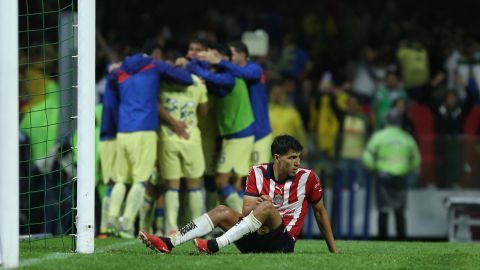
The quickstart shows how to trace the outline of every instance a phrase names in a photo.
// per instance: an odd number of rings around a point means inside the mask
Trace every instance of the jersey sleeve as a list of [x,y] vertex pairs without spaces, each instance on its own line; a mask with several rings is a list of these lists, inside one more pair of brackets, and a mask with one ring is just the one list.
[[245,195],[258,197],[260,195],[260,191],[257,189],[256,182],[256,177],[254,168],[252,168],[249,173],[247,177],[245,193]]
[[309,176],[307,180],[306,189],[306,196],[309,202],[313,203],[314,204],[321,200],[323,196],[323,189],[318,176],[312,171]]
[[221,60],[219,64],[218,65],[222,67],[224,67],[228,69],[232,72],[235,77],[239,77],[244,79],[248,81],[255,80],[260,80],[262,74],[262,70],[260,66],[256,64],[250,63],[249,63],[243,67],[237,65],[225,60]]

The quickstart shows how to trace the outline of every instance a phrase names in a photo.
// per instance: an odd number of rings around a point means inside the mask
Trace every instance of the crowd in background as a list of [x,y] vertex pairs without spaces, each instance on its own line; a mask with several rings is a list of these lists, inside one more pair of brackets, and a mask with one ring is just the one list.
[[[385,114],[394,107],[403,114],[402,128],[412,134],[419,146],[422,159],[421,175],[412,174],[409,178],[410,187],[478,188],[479,165],[478,136],[480,132],[480,33],[468,19],[474,16],[473,10],[479,5],[472,1],[465,1],[453,7],[452,15],[447,11],[451,7],[441,1],[434,4],[418,3],[419,8],[413,8],[413,1],[369,1],[365,3],[330,1],[317,2],[311,6],[289,5],[288,1],[257,3],[251,5],[239,4],[227,5],[219,1],[205,9],[202,3],[190,3],[188,9],[173,1],[163,1],[157,4],[146,0],[141,6],[132,1],[102,1],[97,8],[97,74],[99,103],[104,92],[105,65],[122,60],[126,56],[139,51],[146,39],[153,39],[163,46],[165,55],[183,55],[190,40],[199,37],[214,42],[238,41],[245,30],[265,29],[269,36],[269,50],[267,55],[252,58],[264,68],[269,98],[269,112],[273,135],[288,133],[299,139],[305,147],[304,160],[322,175],[322,184],[331,187],[351,171],[357,176],[358,184],[363,186],[365,173],[361,163],[361,156],[370,136],[374,131],[382,129]],[[19,52],[29,62],[21,67],[22,114],[21,125],[27,134],[38,106],[58,102],[58,86],[55,81],[55,76],[42,78],[42,74],[54,75],[58,72],[53,60],[58,56],[53,41],[52,44]],[[57,137],[53,126],[48,126],[46,143],[33,142],[33,150],[27,151],[33,160],[42,160],[54,147]],[[37,165],[40,171],[50,165],[49,171],[55,171],[53,163]],[[356,115],[357,122],[345,121],[345,115]],[[59,111],[48,110],[50,122]],[[134,15],[139,14],[133,20],[120,20]],[[55,37],[55,33],[43,33],[47,37]],[[61,200],[68,200],[68,195],[62,195]]]

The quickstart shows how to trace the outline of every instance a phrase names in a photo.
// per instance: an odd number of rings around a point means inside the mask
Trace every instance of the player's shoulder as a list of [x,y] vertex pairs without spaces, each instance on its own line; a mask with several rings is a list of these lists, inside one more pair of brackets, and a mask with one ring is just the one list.
[[312,174],[316,173],[312,170],[307,168],[301,167],[297,170],[297,174],[311,174],[314,173]]
[[269,163],[267,163],[263,164],[253,165],[251,168],[250,173],[257,174],[265,175],[269,165]]
[[310,179],[319,179],[319,178],[315,172],[314,170],[302,167],[298,169],[296,174],[298,178],[302,176],[305,175]]

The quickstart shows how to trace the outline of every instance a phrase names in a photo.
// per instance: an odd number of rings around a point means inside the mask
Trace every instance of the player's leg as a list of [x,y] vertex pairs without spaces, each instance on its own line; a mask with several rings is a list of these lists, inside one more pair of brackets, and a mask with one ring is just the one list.
[[254,142],[253,149],[251,157],[251,165],[257,165],[261,164],[268,163],[271,161],[271,146],[273,139],[273,137],[271,133],[260,139]]
[[225,200],[226,204],[240,213],[242,209],[243,202],[236,190],[229,182],[232,170],[240,177],[243,176],[248,175],[248,171],[250,166],[250,156],[252,151],[254,136],[243,137],[245,138],[224,139],[222,143],[222,149],[221,151],[217,169],[216,182],[217,187],[220,193]]
[[253,211],[228,230],[221,236],[215,239],[209,240],[195,240],[195,244],[200,252],[211,253],[217,252],[220,249],[238,240],[247,235],[255,232],[258,230],[260,234],[265,234],[275,230],[282,224],[282,218],[271,202],[265,201],[256,206]]
[[156,202],[155,215],[154,213],[155,219],[155,235],[158,236],[163,236],[165,233],[165,207],[164,209],[165,203],[164,190],[161,190]]
[[[139,212],[139,230],[149,232],[147,233],[152,233],[153,218],[154,212],[154,207],[158,192],[157,191],[158,188],[156,184],[156,180],[152,180],[146,189],[142,206]],[[152,177],[156,179],[156,176]]]
[[180,156],[181,150],[181,145],[177,142],[160,141],[159,146],[159,153],[160,175],[164,182],[166,191],[165,192],[164,201],[165,211],[164,209],[165,219],[165,234],[171,234],[178,231],[178,214],[180,206],[179,202],[181,198],[179,194],[181,173],[181,160]]
[[[207,136],[202,136],[202,148],[204,154],[205,166],[204,185],[206,193],[206,207],[207,211],[212,209],[219,205],[219,194],[218,194],[215,182],[215,178],[219,153],[221,149],[221,139],[217,135],[209,137]],[[202,135],[205,133],[202,130]]]
[[140,232],[139,237],[147,246],[158,252],[166,253],[170,253],[173,248],[186,242],[209,233],[217,226],[225,230],[232,228],[241,218],[241,214],[230,208],[220,204],[219,206],[189,222],[176,233],[171,235],[168,237],[156,237],[144,232]]
[[201,190],[202,176],[205,170],[205,161],[201,144],[197,143],[184,143],[182,146],[182,152],[181,156],[182,164],[182,169],[183,173],[186,178],[187,200],[188,207],[186,212],[189,212],[191,218],[195,218],[201,215],[204,206],[202,194]]
[[166,182],[165,203],[165,231],[168,235],[174,233],[178,231],[178,214],[180,206],[179,203],[179,199],[180,179],[166,179],[165,182]]
[[116,155],[114,171],[114,184],[112,189],[108,214],[108,222],[107,226],[108,234],[116,235],[119,229],[119,218],[123,202],[125,197],[126,191],[126,185],[130,179],[130,171],[131,165],[128,158],[125,145],[129,142],[128,141],[124,133],[117,133],[116,151]]
[[102,203],[102,207],[100,229],[100,236],[106,236],[107,232],[108,220],[111,194],[113,187],[114,183],[112,180],[114,177],[114,170],[116,151],[116,139],[112,139],[108,140],[100,141],[100,154],[101,170],[103,179],[103,183],[107,186],[107,190],[103,199]]
[[132,173],[133,183],[131,188],[128,193],[120,232],[120,236],[123,238],[134,238],[134,222],[143,203],[146,188],[151,178],[155,171],[155,163],[157,155],[157,150],[156,146],[157,142],[157,136],[155,131],[148,131],[146,132],[134,132],[128,135],[132,138],[131,139],[128,145],[128,151],[132,161]]

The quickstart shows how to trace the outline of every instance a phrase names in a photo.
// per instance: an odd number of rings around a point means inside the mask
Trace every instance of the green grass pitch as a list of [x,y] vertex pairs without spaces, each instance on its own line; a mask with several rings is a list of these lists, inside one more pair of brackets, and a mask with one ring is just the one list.
[[323,240],[298,240],[294,254],[242,254],[232,245],[213,255],[196,254],[193,243],[187,243],[175,249],[171,255],[158,255],[146,247],[138,240],[127,240],[113,239],[95,240],[95,254],[77,254],[68,251],[61,252],[63,245],[59,239],[54,239],[45,244],[45,241],[21,242],[20,269],[99,269],[103,270],[114,269],[167,269],[207,270],[222,269],[260,269],[265,270],[296,269],[480,269],[480,243],[413,242],[351,241],[337,241],[337,246],[342,252],[338,254],[330,254]]

